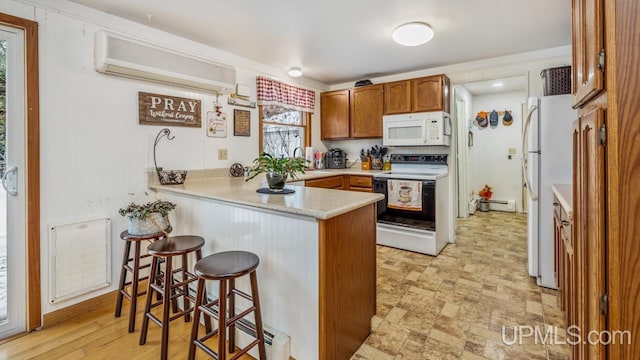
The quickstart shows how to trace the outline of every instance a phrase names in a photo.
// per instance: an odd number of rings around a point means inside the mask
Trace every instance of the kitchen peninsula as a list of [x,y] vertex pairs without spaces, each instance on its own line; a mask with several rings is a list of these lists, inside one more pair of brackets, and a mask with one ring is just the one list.
[[[186,184],[165,186],[150,181],[149,188],[158,191],[163,199],[175,202],[177,207],[173,221],[174,234],[196,234],[204,237],[207,241],[203,251],[205,255],[220,251],[243,250],[254,252],[260,257],[258,276],[263,319],[268,329],[291,336],[290,355],[297,359],[349,359],[370,333],[370,321],[375,312],[376,284],[376,202],[384,197],[379,194],[334,190],[288,185],[296,193],[284,195],[268,195],[257,193],[256,189],[265,186],[263,175],[246,183],[243,178],[204,176],[205,170],[190,172]],[[237,286],[248,291],[248,282],[238,281]]]

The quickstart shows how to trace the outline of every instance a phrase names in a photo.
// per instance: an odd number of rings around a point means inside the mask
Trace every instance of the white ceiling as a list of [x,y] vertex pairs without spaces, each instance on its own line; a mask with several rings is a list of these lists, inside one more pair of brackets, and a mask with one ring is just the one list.
[[[306,77],[328,84],[333,84],[386,75],[566,45],[570,45],[571,1],[566,0],[296,0],[96,0],[71,0],[90,7],[197,41],[280,69],[287,69],[293,66],[301,67]],[[391,41],[391,31],[401,23],[421,20],[431,25],[435,32],[434,40],[424,45],[415,47],[404,47]]]
[[[490,94],[503,92],[516,91],[527,91],[528,88],[527,77],[523,75],[523,76],[487,80],[465,83],[461,85],[468,90],[471,94],[476,95]],[[494,86],[497,84],[502,84],[502,86]]]

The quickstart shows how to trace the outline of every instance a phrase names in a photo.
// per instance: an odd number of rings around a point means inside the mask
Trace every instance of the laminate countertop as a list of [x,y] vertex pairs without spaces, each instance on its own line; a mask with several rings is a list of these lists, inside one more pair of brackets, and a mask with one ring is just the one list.
[[569,217],[573,218],[572,212],[573,196],[572,184],[552,184],[552,189],[553,193],[559,201],[561,206],[562,206]]
[[[152,190],[202,198],[302,216],[307,216],[324,220],[340,215],[384,199],[382,194],[317,188],[291,185],[285,186],[296,191],[291,194],[265,194],[257,193],[256,189],[268,187],[264,175],[259,175],[254,179],[247,181],[242,177],[236,178],[229,177],[219,170],[190,170],[184,184],[178,185],[162,185],[158,183],[155,174],[151,174],[148,186]],[[333,169],[325,170],[309,171],[299,176],[295,181],[305,180],[337,175],[371,175],[375,172],[357,169]]]

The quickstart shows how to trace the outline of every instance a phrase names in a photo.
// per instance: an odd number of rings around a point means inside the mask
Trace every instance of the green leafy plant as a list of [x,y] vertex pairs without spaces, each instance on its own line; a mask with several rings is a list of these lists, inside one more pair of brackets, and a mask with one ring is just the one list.
[[308,160],[301,158],[288,158],[284,157],[276,158],[265,152],[262,152],[259,157],[253,160],[254,166],[249,170],[250,176],[245,180],[247,181],[252,179],[262,173],[275,172],[280,173],[284,176],[289,176],[293,179],[296,179],[296,173],[305,173],[305,167],[308,161]]
[[168,201],[162,200],[157,200],[155,201],[146,203],[146,204],[139,205],[132,202],[125,208],[119,209],[120,215],[128,217],[130,219],[139,219],[143,220],[147,218],[150,214],[155,213],[159,213],[163,216],[167,216],[171,210],[173,210],[176,206],[175,204]]

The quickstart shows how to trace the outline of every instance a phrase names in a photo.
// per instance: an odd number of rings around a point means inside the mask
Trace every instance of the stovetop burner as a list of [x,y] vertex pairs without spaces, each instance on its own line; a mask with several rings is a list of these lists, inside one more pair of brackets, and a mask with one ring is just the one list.
[[448,174],[447,155],[408,154],[391,154],[392,170],[386,172],[375,174],[373,178],[392,178],[405,179],[428,180],[435,180]]

